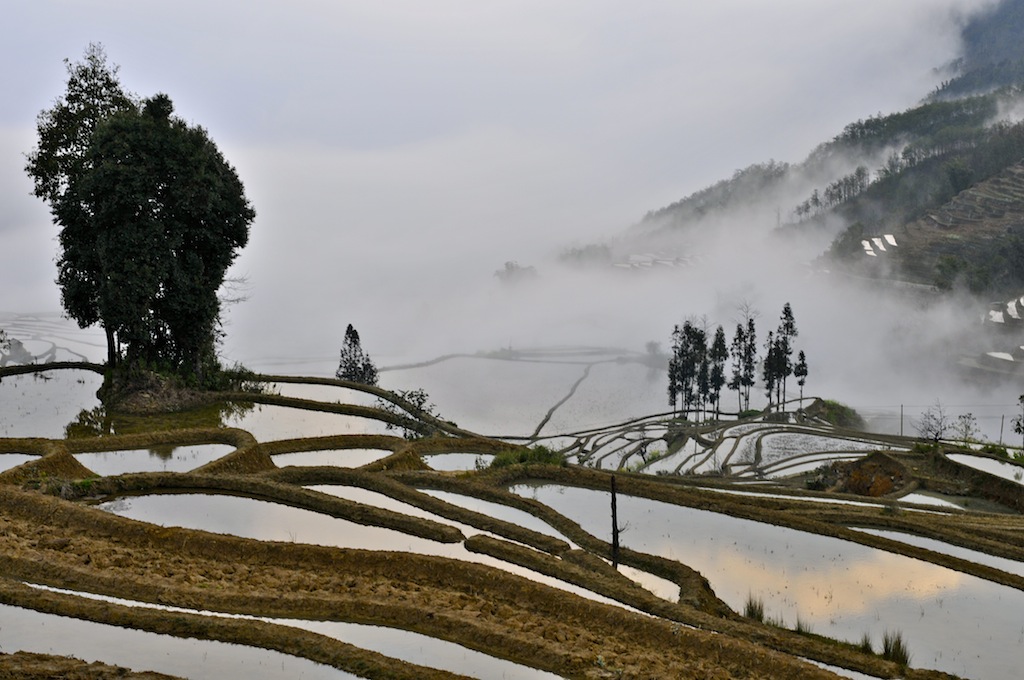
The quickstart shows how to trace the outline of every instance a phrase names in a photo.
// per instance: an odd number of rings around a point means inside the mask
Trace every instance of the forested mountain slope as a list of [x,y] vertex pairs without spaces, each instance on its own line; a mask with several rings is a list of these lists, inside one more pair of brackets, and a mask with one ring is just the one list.
[[[912,280],[945,288],[963,286],[994,295],[1024,289],[1024,193],[1017,184],[1024,157],[1024,51],[1024,0],[1005,0],[999,6],[969,22],[963,29],[965,56],[954,65],[959,73],[915,108],[849,123],[840,134],[816,148],[802,163],[792,164],[770,161],[739,170],[732,177],[646,215],[630,235],[639,239],[665,239],[739,220],[755,229],[818,233],[836,237],[827,255],[831,267],[849,267],[878,276]],[[901,234],[900,255],[866,264],[861,240],[886,233]]]

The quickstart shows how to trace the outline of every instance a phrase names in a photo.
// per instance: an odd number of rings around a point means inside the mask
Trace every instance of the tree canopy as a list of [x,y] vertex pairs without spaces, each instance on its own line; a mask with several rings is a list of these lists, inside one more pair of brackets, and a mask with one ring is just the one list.
[[338,378],[368,385],[376,385],[378,381],[378,372],[376,366],[361,346],[360,336],[354,327],[350,323],[346,330],[344,339],[340,354],[339,366],[336,372]]
[[131,365],[149,365],[202,379],[216,365],[215,348],[221,312],[217,293],[238,250],[248,242],[249,226],[256,215],[244,194],[243,184],[202,127],[192,126],[174,116],[172,100],[162,93],[140,102],[120,88],[116,67],[108,66],[101,47],[90,45],[83,62],[68,65],[67,93],[38,118],[39,146],[29,155],[26,170],[35,182],[35,194],[48,203],[59,231],[58,281],[66,314],[84,328],[99,323],[106,332],[110,368],[123,358]]

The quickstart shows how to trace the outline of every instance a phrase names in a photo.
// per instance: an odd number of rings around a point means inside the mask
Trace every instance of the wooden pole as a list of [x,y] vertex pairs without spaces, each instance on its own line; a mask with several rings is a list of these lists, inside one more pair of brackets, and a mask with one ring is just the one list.
[[618,565],[619,551],[619,531],[617,517],[617,504],[616,481],[615,476],[611,475],[611,506],[612,528],[612,562],[613,568],[617,569]]

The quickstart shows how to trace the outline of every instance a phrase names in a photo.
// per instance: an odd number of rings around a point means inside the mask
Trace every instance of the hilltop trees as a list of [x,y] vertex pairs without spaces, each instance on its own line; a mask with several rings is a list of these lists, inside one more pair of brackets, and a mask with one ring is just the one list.
[[376,366],[362,348],[358,332],[350,323],[346,330],[344,339],[340,354],[340,363],[335,375],[340,379],[356,382],[368,385],[376,385],[378,381],[378,372]]
[[106,333],[109,369],[124,360],[129,367],[155,367],[203,382],[219,368],[215,354],[221,309],[217,293],[238,250],[247,243],[249,226],[255,214],[244,194],[243,185],[203,128],[191,126],[173,115],[172,100],[163,93],[141,102],[123,92],[117,79],[117,68],[108,66],[101,47],[91,44],[82,63],[69,64],[67,93],[38,119],[39,146],[29,155],[26,170],[35,183],[35,194],[48,203],[59,231],[58,280],[65,312],[83,328],[99,323]]

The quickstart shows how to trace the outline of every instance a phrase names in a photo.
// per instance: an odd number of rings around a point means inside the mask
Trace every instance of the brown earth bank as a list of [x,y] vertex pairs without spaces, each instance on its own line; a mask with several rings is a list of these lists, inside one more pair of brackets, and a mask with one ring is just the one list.
[[95,662],[89,663],[75,658],[20,652],[9,654],[0,653],[0,679],[23,680],[52,680],[58,678],[65,680],[106,680],[110,678],[129,680],[174,680],[174,676],[151,672],[135,672],[128,669]]
[[593,602],[485,567],[428,557],[258,542],[191,531],[155,528],[56,499],[9,488],[0,489],[2,570],[8,578],[0,582],[0,602],[165,633],[254,644],[324,662],[367,677],[448,677],[402,663],[391,669],[383,658],[321,636],[267,624],[137,609],[27,588],[15,579],[185,607],[282,617],[344,620],[388,624],[433,635],[571,677],[753,678],[758,677],[833,677],[787,655],[771,652],[745,641],[701,631]]
[[[164,633],[252,644],[313,659],[367,677],[452,677],[446,673],[412,666],[314,634],[274,625],[136,609],[26,588],[19,580],[181,607],[279,617],[341,620],[386,625],[421,632],[571,678],[700,678],[833,677],[830,673],[797,660],[795,654],[853,666],[882,677],[946,677],[939,673],[905,670],[871,655],[858,654],[848,646],[686,606],[664,603],[662,619],[583,599],[488,567],[431,557],[258,541],[144,524],[37,492],[0,486],[0,565],[7,578],[0,581],[0,602]],[[597,591],[615,589],[581,568],[577,579]],[[544,554],[506,543],[504,552],[520,551],[537,559]]]

